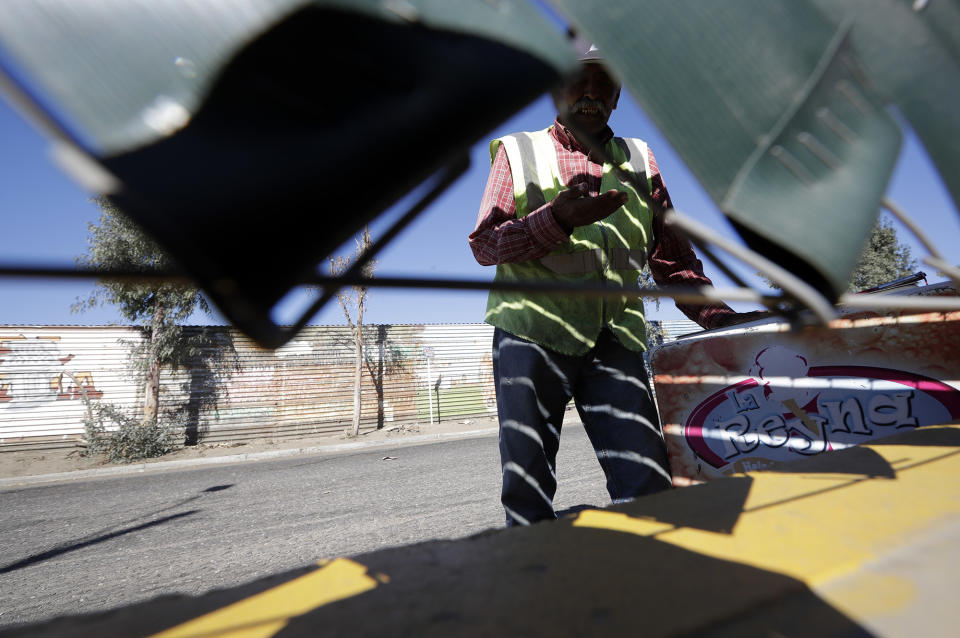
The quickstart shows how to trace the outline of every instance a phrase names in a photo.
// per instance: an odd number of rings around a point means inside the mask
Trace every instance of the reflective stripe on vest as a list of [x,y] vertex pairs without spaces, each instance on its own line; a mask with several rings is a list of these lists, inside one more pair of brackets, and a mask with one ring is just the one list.
[[[549,138],[528,133],[518,133],[501,139],[509,156],[520,157],[522,161],[515,164],[511,163],[511,171],[514,184],[514,194],[519,207],[531,211],[538,209],[546,203],[544,191],[557,187],[551,176],[560,174],[555,152],[552,147],[544,148],[544,143],[553,144]],[[535,145],[540,146],[538,154]]]
[[[602,267],[602,251],[598,249],[560,255],[548,255],[540,258],[540,262],[548,269],[560,275],[575,275],[595,271],[599,271]],[[627,249],[620,247],[615,247],[610,250],[610,267],[617,270],[642,270],[646,263],[647,253],[642,249]]]
[[645,184],[647,180],[648,172],[648,155],[646,145],[638,140],[631,138],[614,138],[614,140],[623,151],[631,168],[639,179],[640,183]]

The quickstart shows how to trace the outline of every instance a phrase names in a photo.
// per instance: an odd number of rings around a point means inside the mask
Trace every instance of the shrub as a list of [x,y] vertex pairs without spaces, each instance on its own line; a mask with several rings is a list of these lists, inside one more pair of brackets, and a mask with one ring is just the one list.
[[[127,463],[137,460],[162,456],[174,450],[178,445],[178,435],[182,438],[182,430],[181,419],[175,415],[164,415],[158,420],[156,425],[145,424],[127,414],[115,405],[107,403],[99,403],[91,407],[90,415],[85,420],[87,444],[85,454],[103,453],[109,462]],[[116,428],[109,428],[108,424],[114,424]]]

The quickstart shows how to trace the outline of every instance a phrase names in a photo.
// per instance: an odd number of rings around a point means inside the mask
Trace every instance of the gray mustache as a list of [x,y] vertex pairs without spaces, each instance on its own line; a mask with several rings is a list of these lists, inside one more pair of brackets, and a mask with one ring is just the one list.
[[597,100],[585,97],[577,101],[571,108],[571,113],[580,113],[584,107],[592,107],[596,109],[604,116],[608,116],[609,112],[603,103]]

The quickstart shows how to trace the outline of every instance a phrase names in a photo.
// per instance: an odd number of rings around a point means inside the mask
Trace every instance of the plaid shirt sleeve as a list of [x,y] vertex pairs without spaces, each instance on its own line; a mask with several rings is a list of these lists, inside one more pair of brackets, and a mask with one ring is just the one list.
[[[673,207],[670,197],[652,151],[648,149],[648,155],[651,172],[651,185],[652,197],[660,206],[660,211],[654,211],[653,222],[654,244],[648,261],[654,281],[660,286],[677,285],[712,286],[711,280],[704,274],[702,262],[697,258],[688,239],[672,228],[664,224],[663,212]],[[677,308],[692,320],[707,329],[719,327],[728,322],[736,313],[724,303],[703,306],[677,303]]]
[[482,199],[475,229],[469,236],[469,244],[478,263],[485,265],[522,262],[543,257],[561,243],[567,241],[569,236],[556,222],[549,203],[521,218],[517,218],[512,176],[506,152],[501,144],[493,161]]

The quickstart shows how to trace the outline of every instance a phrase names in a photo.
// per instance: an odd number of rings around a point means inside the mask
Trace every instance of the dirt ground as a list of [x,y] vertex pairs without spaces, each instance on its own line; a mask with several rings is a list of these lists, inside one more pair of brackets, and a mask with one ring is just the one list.
[[[183,448],[165,456],[136,462],[137,464],[238,455],[247,455],[276,450],[288,450],[335,446],[353,443],[366,443],[397,439],[400,443],[404,438],[411,442],[432,435],[449,436],[478,430],[495,429],[497,425],[496,416],[484,417],[474,417],[433,424],[394,424],[353,437],[346,434],[313,436],[277,439],[257,439],[239,442],[204,444]],[[81,447],[63,449],[4,452],[0,449],[0,478],[24,477],[120,466],[124,464],[108,463],[102,455],[85,456]]]

